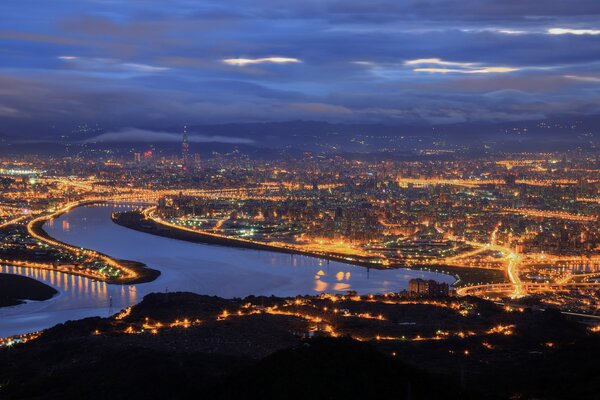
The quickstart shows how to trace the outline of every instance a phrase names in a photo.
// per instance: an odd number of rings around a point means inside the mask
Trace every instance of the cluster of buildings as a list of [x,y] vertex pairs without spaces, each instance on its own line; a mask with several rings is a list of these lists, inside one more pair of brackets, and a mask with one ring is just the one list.
[[211,233],[315,253],[344,255],[347,260],[371,260],[382,266],[451,267],[505,271],[518,256],[518,272],[512,276],[538,282],[566,279],[569,274],[600,272],[600,160],[595,154],[574,152],[567,154],[504,154],[483,157],[457,158],[435,154],[412,159],[401,159],[304,153],[297,158],[283,152],[279,158],[252,158],[237,151],[210,155],[202,160],[191,152],[189,138],[185,133],[177,154],[161,155],[159,151],[132,149],[125,157],[106,152],[90,156],[4,158],[0,160],[0,225],[26,222],[34,216],[49,212],[71,202],[94,198],[141,200],[157,205],[157,215],[172,223]]
[[441,283],[434,280],[426,280],[418,278],[416,279],[410,279],[409,284],[408,292],[412,295],[416,296],[439,297],[446,297],[455,294],[455,293],[450,287],[447,283]]

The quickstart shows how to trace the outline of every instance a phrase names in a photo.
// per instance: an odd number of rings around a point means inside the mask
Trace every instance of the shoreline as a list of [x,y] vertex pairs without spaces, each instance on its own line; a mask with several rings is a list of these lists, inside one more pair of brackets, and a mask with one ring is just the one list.
[[479,283],[486,277],[485,281],[492,283],[505,282],[504,271],[479,268],[464,268],[441,265],[421,265],[407,266],[399,264],[393,264],[389,267],[358,260],[349,260],[342,256],[328,255],[282,248],[267,244],[251,243],[230,238],[217,237],[199,232],[190,232],[162,225],[154,221],[145,218],[141,213],[133,211],[112,214],[112,221],[121,226],[138,231],[159,236],[196,243],[220,245],[224,246],[269,251],[294,255],[294,254],[350,264],[379,270],[394,269],[403,269],[442,273],[453,277],[456,281],[450,286],[461,287],[454,284],[460,282],[464,285]]
[[0,308],[20,305],[25,303],[26,300],[41,301],[49,300],[60,293],[59,291],[48,285],[33,278],[9,273],[0,273]]
[[[138,284],[151,282],[155,280],[160,276],[161,272],[158,270],[153,269],[142,263],[137,261],[116,259],[107,255],[92,249],[95,252],[100,255],[114,260],[137,273],[138,277],[134,279],[112,278],[105,279],[106,282],[110,284]],[[68,248],[72,247],[72,246],[57,239],[48,234],[43,228],[43,225],[51,218],[38,220],[31,225],[31,229],[38,235],[51,241],[59,243]],[[104,203],[105,201],[94,200],[79,204],[77,207]],[[79,275],[89,277],[89,276],[82,272],[72,271],[61,271],[75,275]],[[53,218],[63,215],[67,210],[53,215]],[[97,277],[93,277],[93,279],[98,279]]]

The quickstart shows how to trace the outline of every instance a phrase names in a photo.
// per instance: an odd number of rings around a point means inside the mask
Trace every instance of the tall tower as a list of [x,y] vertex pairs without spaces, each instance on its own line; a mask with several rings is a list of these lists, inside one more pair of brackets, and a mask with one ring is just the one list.
[[184,126],[182,142],[181,149],[181,156],[184,170],[189,170],[190,164],[189,143],[188,139],[187,126]]

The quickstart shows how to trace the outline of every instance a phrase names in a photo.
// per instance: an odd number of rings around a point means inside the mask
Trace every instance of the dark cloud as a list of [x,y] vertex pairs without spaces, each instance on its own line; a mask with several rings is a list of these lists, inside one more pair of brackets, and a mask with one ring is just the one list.
[[[347,122],[426,123],[514,121],[524,119],[599,113],[600,67],[598,45],[600,38],[600,2],[593,0],[568,1],[524,0],[343,0],[234,0],[230,2],[177,0],[159,2],[148,0],[56,0],[52,2],[34,0],[3,4],[0,19],[0,115],[3,133],[25,132],[43,134],[47,126],[65,126],[95,122],[113,128],[179,123],[208,123],[297,119],[315,119]],[[225,63],[226,59],[255,60],[247,63]],[[431,61],[418,64],[406,63],[417,58]],[[294,59],[298,62],[274,62],[278,59]]]

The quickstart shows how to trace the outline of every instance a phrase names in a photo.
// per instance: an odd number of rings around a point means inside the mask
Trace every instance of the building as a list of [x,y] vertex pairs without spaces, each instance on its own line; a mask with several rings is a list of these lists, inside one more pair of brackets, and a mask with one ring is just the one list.
[[421,296],[438,297],[447,297],[450,293],[450,286],[446,283],[440,283],[433,280],[426,280],[418,278],[416,279],[411,279],[409,282],[409,292],[413,295]]
[[191,170],[191,162],[189,148],[189,140],[187,130],[187,126],[184,126],[184,128],[181,147],[181,157],[184,170],[189,171]]

